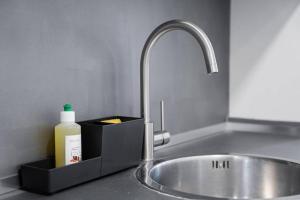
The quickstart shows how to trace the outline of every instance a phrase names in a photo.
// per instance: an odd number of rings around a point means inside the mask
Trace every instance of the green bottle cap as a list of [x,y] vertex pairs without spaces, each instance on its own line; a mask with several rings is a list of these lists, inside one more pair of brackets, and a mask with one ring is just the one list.
[[64,107],[64,111],[73,111],[72,106],[71,104],[65,104]]

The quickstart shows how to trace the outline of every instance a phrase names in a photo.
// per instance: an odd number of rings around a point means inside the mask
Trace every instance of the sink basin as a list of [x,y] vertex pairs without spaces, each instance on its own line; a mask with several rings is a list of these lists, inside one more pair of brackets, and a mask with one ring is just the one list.
[[200,199],[267,199],[295,195],[300,194],[300,165],[296,163],[275,159],[250,156],[234,155],[206,155],[202,156],[185,157],[171,160],[148,162],[142,165],[137,171],[137,177],[142,183],[155,190],[171,195],[185,198]]

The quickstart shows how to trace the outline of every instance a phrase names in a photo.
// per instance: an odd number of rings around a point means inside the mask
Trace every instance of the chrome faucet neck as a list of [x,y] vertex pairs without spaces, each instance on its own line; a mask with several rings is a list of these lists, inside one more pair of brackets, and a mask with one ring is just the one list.
[[[204,31],[197,26],[192,23],[187,21],[177,20],[172,20],[162,24],[155,29],[150,35],[147,40],[144,46],[141,57],[141,94],[141,109],[142,117],[144,117],[145,123],[145,130],[144,153],[144,161],[153,160],[154,140],[154,136],[153,123],[151,123],[150,114],[150,89],[149,87],[150,83],[149,62],[150,56],[150,52],[152,48],[161,36],[170,31],[175,30],[184,30],[193,35],[202,48],[205,61],[208,73],[218,72],[218,69],[214,51],[211,43]],[[165,135],[170,134],[164,130],[163,130]]]

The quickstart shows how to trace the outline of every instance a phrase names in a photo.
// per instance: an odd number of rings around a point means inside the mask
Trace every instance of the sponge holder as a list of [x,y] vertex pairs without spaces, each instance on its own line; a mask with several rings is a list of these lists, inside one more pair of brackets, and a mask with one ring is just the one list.
[[[89,181],[136,166],[141,162],[142,156],[142,151],[144,135],[144,123],[142,118],[118,116],[109,117],[79,122],[76,122],[81,125],[82,149],[82,161],[78,163],[66,166],[55,168],[54,158],[50,158],[22,165],[19,171],[20,182],[22,189],[41,194],[51,194],[71,187]],[[100,121],[116,118],[120,118],[123,123],[115,124],[104,123]]]
[[[139,118],[128,117],[118,116],[112,117],[99,119],[80,122],[79,123],[82,129],[82,150],[83,148],[82,156],[84,160],[93,158],[101,156],[102,160],[101,174],[102,176],[106,175],[134,166],[138,165],[141,161],[142,157],[142,152],[144,133],[144,123],[143,119]],[[117,118],[121,119],[122,123],[118,124],[112,124],[100,122],[104,120],[111,119],[113,118]]]

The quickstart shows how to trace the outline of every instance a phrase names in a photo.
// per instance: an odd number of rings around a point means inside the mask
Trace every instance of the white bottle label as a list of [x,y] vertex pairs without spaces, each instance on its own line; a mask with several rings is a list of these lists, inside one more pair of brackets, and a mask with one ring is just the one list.
[[81,135],[68,135],[70,136],[65,136],[65,165],[73,164],[78,162],[81,161]]

